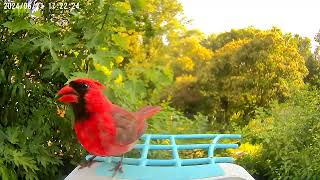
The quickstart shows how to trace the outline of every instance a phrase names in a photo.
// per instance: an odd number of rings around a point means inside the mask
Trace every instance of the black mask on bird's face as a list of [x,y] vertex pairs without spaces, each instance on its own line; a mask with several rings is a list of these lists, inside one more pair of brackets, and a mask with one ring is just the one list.
[[[87,93],[91,90],[91,92],[100,92],[100,90],[105,89],[105,86],[99,82],[91,79],[87,79],[83,78],[84,79],[77,79],[72,81],[67,85],[62,88],[57,94],[60,98],[59,97],[58,101],[65,103],[71,104],[72,105],[76,120],[86,119],[89,117],[88,108],[86,108],[89,102],[86,102],[86,97]],[[94,101],[95,106],[99,106],[99,104],[98,104]],[[91,104],[91,108],[92,106],[94,104]],[[95,109],[97,108],[92,108]]]

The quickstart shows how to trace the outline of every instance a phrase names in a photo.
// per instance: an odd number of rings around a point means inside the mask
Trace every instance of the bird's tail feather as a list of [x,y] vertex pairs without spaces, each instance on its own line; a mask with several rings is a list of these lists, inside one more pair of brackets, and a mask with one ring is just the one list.
[[138,117],[140,118],[138,119],[147,119],[151,117],[157,113],[161,111],[161,107],[159,106],[147,106],[142,108],[134,114]]

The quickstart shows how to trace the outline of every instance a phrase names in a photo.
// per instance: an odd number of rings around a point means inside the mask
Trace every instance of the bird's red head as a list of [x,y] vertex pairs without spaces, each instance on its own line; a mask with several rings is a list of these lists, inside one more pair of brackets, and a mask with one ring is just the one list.
[[77,79],[72,81],[67,85],[62,88],[62,89],[58,91],[57,95],[61,97],[58,100],[58,101],[66,103],[78,103],[80,99],[80,98],[84,98],[85,95],[91,91],[100,91],[105,88],[105,86],[99,82],[91,79],[87,79],[81,78],[82,79]]

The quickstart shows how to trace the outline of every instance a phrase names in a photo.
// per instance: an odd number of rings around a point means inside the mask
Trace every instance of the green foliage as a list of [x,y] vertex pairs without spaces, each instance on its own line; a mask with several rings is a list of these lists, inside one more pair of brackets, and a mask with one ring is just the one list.
[[[291,91],[303,87],[304,83],[303,79],[307,74],[307,69],[304,64],[303,54],[299,51],[297,43],[292,36],[286,34],[282,34],[280,30],[274,29],[264,31],[250,28],[246,30],[231,31],[229,36],[236,38],[229,42],[225,42],[221,48],[215,50],[211,64],[203,69],[198,79],[200,79],[199,85],[205,97],[211,99],[207,111],[215,111],[217,118],[224,122],[232,121],[241,126],[247,123],[257,107],[266,107],[271,101],[275,100],[284,101],[292,95]],[[214,42],[211,43],[221,44],[221,42]],[[221,36],[225,36],[224,32]],[[220,39],[219,35],[216,39]]]
[[315,36],[315,40],[318,44],[314,51],[314,54],[310,55],[306,61],[306,65],[308,69],[309,73],[305,79],[305,81],[311,85],[312,85],[318,88],[319,90],[320,86],[319,78],[320,74],[320,32]]
[[[172,107],[168,106],[168,103],[161,103],[162,111],[156,116],[148,121],[149,126],[148,127],[147,133],[152,133],[159,134],[160,131],[162,135],[163,134],[200,134],[204,132],[209,133],[213,133],[210,122],[208,117],[201,114],[200,113],[189,118],[185,117],[182,112],[180,112]],[[180,152],[179,156],[182,158],[195,158],[204,157],[205,152],[202,150],[185,150]],[[150,158],[168,159],[172,159],[172,152],[168,150],[169,151],[151,151]],[[177,144],[200,143],[210,143],[205,140],[190,139],[192,140],[177,140],[176,142]],[[170,140],[157,140],[156,144],[170,144]]]
[[[319,93],[316,91],[305,91],[296,92],[294,97],[286,103],[281,104],[273,103],[270,110],[259,109],[257,113],[257,117],[246,127],[244,131],[246,139],[251,141],[254,143],[261,143],[263,147],[260,158],[252,161],[242,160],[242,165],[246,167],[257,175],[267,177],[274,179],[288,178],[291,179],[319,175],[319,168],[320,155],[319,151],[320,147],[319,138],[320,131],[319,114]],[[252,164],[259,164],[253,167]]]
[[[200,113],[189,118],[183,115],[183,113],[169,106],[168,102],[164,102],[159,105],[163,108],[156,116],[148,120],[148,128],[146,133],[153,134],[200,134],[204,132],[210,133],[214,133],[211,128],[209,120],[207,116],[200,114]],[[157,150],[153,151],[149,151],[148,158],[169,159],[173,158],[171,150]],[[182,158],[195,158],[204,157],[204,150],[186,150],[180,152],[179,156]],[[186,141],[180,140],[175,141],[177,144],[200,143],[209,143],[208,140],[191,139]],[[171,140],[166,139],[167,140],[151,140],[151,144],[162,144],[169,145]],[[140,157],[138,150],[134,150],[125,155],[128,157],[136,157],[136,158]]]
[[247,27],[249,28],[241,29],[231,29],[231,31],[229,32],[222,33],[218,35],[214,34],[211,34],[204,42],[205,46],[209,47],[210,48],[215,51],[221,48],[227,44],[233,41],[237,41],[243,39],[251,39],[255,37],[255,36],[261,31],[253,27]]
[[314,38],[317,43],[316,49],[315,49],[314,53],[315,59],[320,60],[320,30],[315,36],[315,38]]
[[[64,161],[66,167],[71,166],[68,155],[72,155],[75,161],[79,160],[80,156],[79,152],[80,146],[77,144],[70,144],[70,142],[76,142],[75,136],[70,132],[71,125],[71,121],[63,119],[57,114],[57,104],[53,101],[54,93],[49,89],[56,89],[46,85],[30,82],[29,86],[22,92],[28,92],[28,94],[24,94],[15,98],[13,103],[8,103],[5,108],[8,115],[5,114],[1,117],[6,117],[7,121],[1,121],[0,136],[1,142],[0,149],[1,165],[0,163],[1,175],[4,179],[16,179],[20,178],[29,179],[39,179],[39,177],[45,177],[55,179],[62,175],[59,167],[60,167]],[[10,112],[11,109],[15,112]]]
[[166,134],[182,134],[186,133],[190,134],[194,133],[195,134],[204,132],[208,132],[209,133],[211,128],[209,124],[208,117],[201,114],[198,114],[193,117],[193,119],[188,118],[184,116],[182,112],[180,112],[173,108],[167,105],[167,103],[163,103],[161,104],[162,108],[162,111],[156,116],[147,122],[151,123],[150,124],[148,128],[148,132],[152,133],[156,133],[160,132]]
[[[186,30],[182,28],[179,32],[173,32],[167,35],[168,45],[164,49],[163,56],[168,63],[169,66],[173,69],[175,81],[173,87],[168,88],[167,92],[168,96],[172,97],[172,102],[175,107],[182,110],[187,113],[195,114],[206,105],[200,105],[203,100],[202,95],[199,91],[198,84],[198,75],[204,67],[208,65],[213,53],[211,50],[203,46],[201,43],[205,37],[203,33],[195,30]],[[198,104],[195,106],[193,105]]]
[[307,76],[305,78],[305,82],[310,84],[310,85],[314,86],[318,88],[320,88],[320,80],[319,82],[320,76],[320,64],[319,60],[315,59],[315,57],[314,56],[310,56],[307,60],[306,63],[306,67],[307,67],[309,72]]
[[[0,39],[0,109],[0,140],[0,176],[4,179],[56,179],[67,173],[78,164],[85,152],[77,141],[72,128],[73,124],[72,112],[56,102],[54,98],[56,92],[66,82],[79,77],[87,77],[99,80],[108,87],[106,94],[113,102],[131,110],[136,110],[143,105],[159,103],[162,91],[173,82],[173,71],[162,63],[155,63],[153,53],[155,49],[163,48],[162,35],[181,22],[175,17],[182,10],[180,4],[176,1],[113,0],[107,1],[88,1],[80,0],[79,9],[69,10],[50,9],[46,8],[34,12],[24,9],[17,9],[10,11],[0,11]],[[66,3],[71,3],[71,0],[62,0]],[[3,2],[0,2],[0,8],[3,9]],[[165,21],[168,25],[163,25]]]

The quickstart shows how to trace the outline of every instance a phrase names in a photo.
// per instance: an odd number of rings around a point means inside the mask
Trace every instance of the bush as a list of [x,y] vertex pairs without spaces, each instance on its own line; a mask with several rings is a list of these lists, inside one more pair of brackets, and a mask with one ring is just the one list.
[[[283,178],[292,179],[304,179],[307,177],[314,177],[320,174],[320,140],[320,108],[319,106],[320,100],[318,91],[311,90],[310,92],[306,91],[296,92],[294,97],[286,103],[281,104],[275,103],[271,106],[271,110],[261,109],[257,110],[257,117],[245,128],[245,139],[250,139],[251,143],[261,143],[263,147],[260,158],[253,161],[241,160],[243,166],[258,176],[267,177],[273,179]],[[255,167],[252,167],[252,163],[259,164]]]
[[[31,92],[30,93],[12,100],[19,100],[5,106],[6,109],[14,110],[14,119],[8,115],[12,112],[7,111],[7,117],[3,113],[0,128],[0,176],[4,179],[39,179],[39,177],[47,179],[56,179],[74,167],[75,163],[80,161],[81,155],[81,148],[76,139],[72,131],[72,125],[70,120],[62,118],[64,115],[64,110],[56,104],[53,98],[54,94],[56,88],[49,84],[30,83],[27,92]],[[63,163],[66,168],[60,170]]]
[[[156,48],[163,47],[162,38],[168,31],[167,26],[162,26],[163,22],[173,21],[177,23],[175,15],[181,11],[181,7],[177,1],[153,1],[133,0],[127,1],[117,0],[105,2],[79,0],[79,9],[62,11],[58,8],[50,11],[46,8],[34,12],[24,8],[4,11],[4,2],[0,1],[0,109],[0,176],[4,179],[56,179],[61,175],[69,173],[80,160],[85,153],[76,139],[72,127],[72,111],[56,103],[55,94],[71,78],[86,77],[98,80],[107,85],[109,97],[116,103],[121,105],[130,110],[136,110],[143,105],[158,103],[162,89],[170,84],[172,80],[172,72],[163,65],[158,65],[152,61]],[[26,2],[18,0],[14,3]],[[161,6],[164,10],[156,10]],[[72,1],[66,0],[66,4]]]

